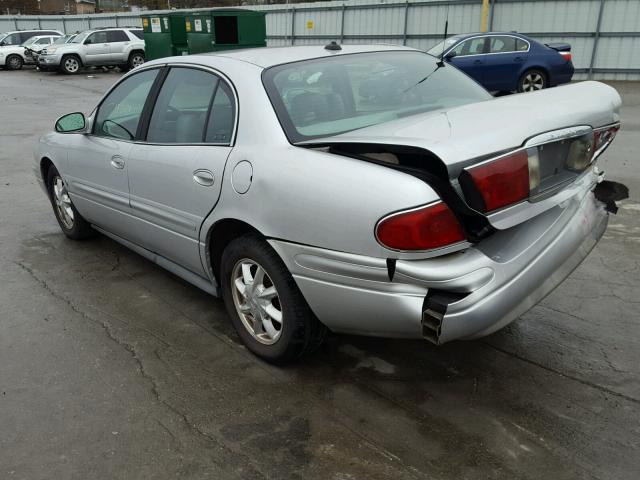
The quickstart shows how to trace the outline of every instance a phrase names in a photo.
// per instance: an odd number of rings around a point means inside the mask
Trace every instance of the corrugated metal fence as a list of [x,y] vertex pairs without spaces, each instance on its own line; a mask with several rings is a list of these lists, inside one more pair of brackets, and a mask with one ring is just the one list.
[[[370,0],[352,0],[305,4],[254,6],[249,8],[267,11],[268,45],[321,44],[334,39],[342,43],[394,43],[427,49],[441,39],[447,16],[450,34],[478,31],[480,26],[482,0],[391,0],[375,3]],[[616,80],[640,80],[640,0],[492,0],[489,14],[489,29],[496,31],[518,31],[546,43],[564,41],[571,44],[578,78],[590,76],[594,78]],[[103,26],[132,26],[141,24],[137,13],[85,15],[81,16],[0,16],[0,31],[31,28],[55,29],[70,32]]]

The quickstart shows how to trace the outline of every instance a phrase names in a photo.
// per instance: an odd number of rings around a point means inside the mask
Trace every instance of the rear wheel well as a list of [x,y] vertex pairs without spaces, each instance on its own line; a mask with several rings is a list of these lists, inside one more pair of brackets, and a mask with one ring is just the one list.
[[209,253],[210,256],[209,261],[214,275],[219,286],[220,284],[220,270],[222,254],[227,245],[234,240],[244,235],[252,233],[262,236],[260,232],[252,226],[247,223],[240,220],[230,218],[221,220],[215,223],[210,230],[208,237]]
[[129,54],[129,58],[135,54],[140,54],[144,57],[145,56],[145,52],[144,51],[140,49],[135,49],[137,50],[132,50]]

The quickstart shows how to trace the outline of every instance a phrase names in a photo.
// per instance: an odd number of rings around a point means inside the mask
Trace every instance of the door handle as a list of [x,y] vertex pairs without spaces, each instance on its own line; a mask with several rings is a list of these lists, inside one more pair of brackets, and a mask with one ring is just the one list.
[[214,175],[211,171],[204,169],[198,169],[193,172],[193,180],[198,184],[204,186],[210,186],[214,184],[214,179],[215,179]]
[[515,57],[514,60],[516,62],[522,62],[523,60],[523,58],[521,57]]
[[111,160],[110,162],[111,166],[117,169],[123,169],[125,165],[125,161],[122,157],[118,155],[114,155]]
[[476,65],[482,64],[482,61],[480,60],[475,60],[473,63]]

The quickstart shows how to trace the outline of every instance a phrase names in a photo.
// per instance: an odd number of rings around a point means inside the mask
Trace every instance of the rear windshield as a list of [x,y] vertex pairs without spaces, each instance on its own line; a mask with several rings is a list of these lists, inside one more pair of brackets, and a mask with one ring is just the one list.
[[418,51],[387,51],[344,55],[310,60],[281,65],[267,69],[263,74],[263,83],[289,140],[294,143],[315,138],[334,135],[412,115],[490,99],[488,92],[468,77],[450,65],[439,68],[434,57]]

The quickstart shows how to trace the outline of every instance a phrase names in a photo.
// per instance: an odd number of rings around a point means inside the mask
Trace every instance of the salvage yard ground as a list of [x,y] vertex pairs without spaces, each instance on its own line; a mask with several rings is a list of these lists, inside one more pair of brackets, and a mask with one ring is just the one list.
[[0,73],[0,445],[0,479],[140,479],[151,478],[282,479],[541,479],[638,479],[640,467],[640,84],[615,84],[623,96],[622,131],[600,164],[609,179],[623,182],[632,190],[600,244],[561,287],[510,327],[480,341],[452,343],[438,348],[426,342],[332,336],[317,354],[290,368],[274,368],[253,357],[240,343],[220,302],[105,237],[77,244],[64,238],[50,208],[31,171],[32,149],[39,135],[52,128],[58,115],[75,111],[90,112],[106,89],[121,76],[117,73],[88,73],[70,77],[27,70]]

